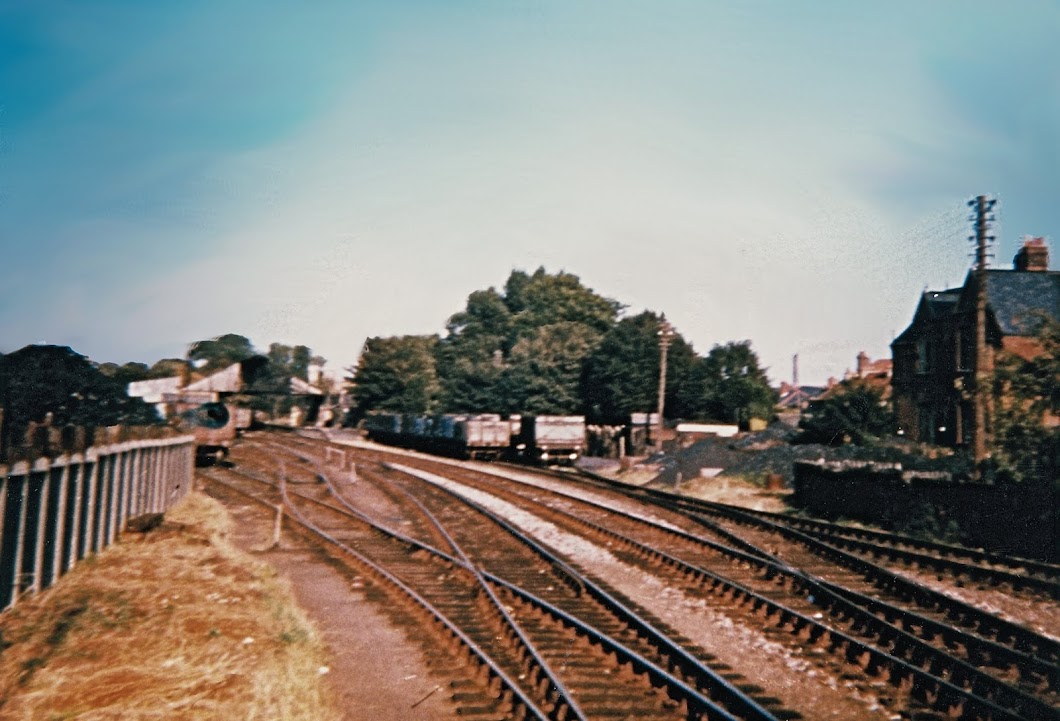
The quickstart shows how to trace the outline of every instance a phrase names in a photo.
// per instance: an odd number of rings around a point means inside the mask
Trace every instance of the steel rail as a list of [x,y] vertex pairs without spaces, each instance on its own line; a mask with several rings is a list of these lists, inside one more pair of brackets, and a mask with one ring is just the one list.
[[[529,718],[545,721],[556,721],[530,699],[521,689],[487,653],[454,622],[401,579],[370,558],[307,522],[289,501],[285,490],[280,490],[285,505],[304,530],[320,539],[349,558],[358,566],[389,586],[400,592],[443,628],[476,659],[510,696],[510,703],[523,709]],[[275,510],[274,506],[234,485],[208,474],[212,482],[218,483],[244,496]],[[248,475],[252,479],[262,482],[266,482]]]
[[[1054,589],[1060,585],[1060,565],[1038,560],[985,551],[951,544],[936,542],[882,530],[859,528],[822,520],[805,518],[772,512],[749,509],[743,509],[746,513],[804,530],[809,533],[833,536],[850,537],[854,540],[878,541],[881,545],[881,553],[887,553],[886,549],[903,546],[953,557],[965,558],[976,564],[980,564],[1007,567],[1009,573],[1017,577],[1017,582],[1043,583]],[[686,500],[690,505],[719,506],[724,508],[725,504],[690,498]],[[925,565],[940,557],[924,554]],[[1025,574],[1035,574],[1037,578],[1021,574],[1020,570]]]
[[[813,596],[815,604],[832,615],[852,620],[863,631],[880,639],[882,644],[902,651],[906,658],[898,657],[812,619],[728,578],[686,562],[617,532],[532,499],[520,496],[524,501],[538,506],[622,543],[662,563],[699,579],[708,579],[713,587],[744,596],[755,607],[764,606],[777,614],[783,624],[790,622],[796,634],[810,628],[810,639],[814,640],[826,633],[833,639],[832,646],[845,645],[858,651],[857,656],[868,652],[872,657],[862,664],[867,667],[897,664],[898,671],[909,670],[921,680],[969,699],[975,707],[1000,715],[995,718],[1022,718],[1019,714],[1026,712],[1033,719],[1060,718],[1060,714],[1048,704],[915,637],[907,631],[873,615],[821,581],[797,570],[682,531],[652,524],[650,520],[561,492],[552,492],[649,525],[658,530],[708,546],[735,559],[762,568],[769,578],[786,576],[807,595]],[[1016,709],[1015,714],[997,705],[992,699],[1002,699]],[[936,674],[947,673],[950,678],[962,681],[967,689]],[[922,670],[914,660],[939,671],[935,673]],[[966,633],[950,628],[950,635]],[[980,697],[979,692],[987,693],[990,697]]]
[[[482,574],[492,582],[502,585],[536,607],[581,630],[593,641],[650,678],[653,686],[667,686],[670,696],[678,695],[689,709],[691,719],[703,714],[720,721],[779,721],[775,716],[621,603],[531,538],[500,517],[470,500],[461,498],[461,502],[465,503],[500,525],[507,532],[533,549],[552,565],[558,567],[583,590],[587,590],[601,603],[643,638],[649,639],[664,654],[676,660],[674,665],[690,678],[695,678],[708,691],[717,695],[720,702],[739,710],[742,715],[737,717],[671,673],[604,632],[582,621],[575,619],[553,605],[508,580],[487,572]],[[341,502],[349,514],[400,542],[432,554],[457,567],[465,565],[460,559],[376,520],[345,502],[332,486],[332,496]],[[336,512],[342,510],[321,501],[296,493],[301,500]],[[330,479],[318,472],[317,476],[330,485]],[[248,476],[266,484],[264,479]]]
[[[835,542],[852,545],[862,551],[890,557],[909,563],[916,563],[976,579],[1000,584],[1007,583],[1015,589],[1023,588],[1048,594],[1051,598],[1060,598],[1060,565],[917,539],[888,532],[864,529],[856,529],[816,519],[802,519],[780,514],[749,509],[737,509],[730,505],[686,497],[659,489],[639,488],[631,489],[629,485],[583,469],[575,469],[579,475],[605,485],[627,495],[672,501],[696,510],[706,509],[724,513],[733,508],[748,516],[752,516],[817,535],[838,538]],[[898,548],[899,544],[924,549],[919,551]],[[945,555],[968,559],[967,563]],[[931,551],[942,555],[934,555],[922,551]],[[1002,566],[1008,568],[995,568],[989,566]]]
[[[499,515],[457,492],[442,486],[435,486],[457,498],[463,503],[490,519],[550,563],[563,569],[566,574],[578,580],[582,588],[597,599],[629,625],[640,635],[648,639],[665,655],[670,656],[686,675],[696,678],[701,685],[719,696],[719,700],[726,704],[739,707],[747,719],[777,719],[773,715],[666,635],[620,601],[572,567],[548,548]],[[387,467],[417,478],[422,481],[431,482],[412,471],[419,471],[387,463]],[[489,576],[511,587],[509,582],[491,575]],[[652,663],[644,659],[645,667],[655,667]],[[626,648],[616,641],[610,640],[618,648]],[[726,713],[724,709],[716,708],[715,713]],[[553,607],[543,600],[538,599],[546,607]],[[636,656],[636,652],[626,649],[626,653]],[[600,631],[593,629],[594,634],[601,634],[606,638]],[[525,591],[520,590],[520,595],[525,595]]]
[[[738,508],[715,503],[715,513],[739,522],[743,521],[775,532],[792,541],[800,543],[816,554],[848,569],[858,572],[872,584],[920,607],[943,613],[982,634],[991,634],[1000,639],[1012,639],[1013,650],[1020,651],[1055,666],[1060,660],[1060,644],[1017,624],[998,618],[992,614],[911,581],[877,564],[797,530],[757,517]],[[607,486],[626,496],[634,498],[652,497],[656,504],[674,510],[675,496],[650,489],[634,489],[613,485],[604,479]],[[603,479],[593,474],[594,481]]]
[[[486,594],[496,611],[514,632],[529,654],[532,665],[536,667],[536,673],[531,673],[531,684],[536,687],[543,679],[547,679],[555,693],[555,698],[545,698],[552,705],[551,714],[558,718],[588,720],[587,716],[571,692],[553,670],[546,659],[498,597],[480,568],[474,564],[463,548],[452,536],[437,517],[417,498],[397,485],[393,486],[409,500],[432,525],[445,540],[462,561],[463,565],[474,577],[479,586]],[[324,479],[333,497],[348,509],[352,508],[334,486],[329,478],[324,473]]]

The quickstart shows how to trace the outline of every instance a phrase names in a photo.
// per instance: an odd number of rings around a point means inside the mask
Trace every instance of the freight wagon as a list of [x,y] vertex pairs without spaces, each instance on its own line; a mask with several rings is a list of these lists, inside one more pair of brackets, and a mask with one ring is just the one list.
[[492,460],[505,458],[541,464],[572,463],[582,452],[585,442],[585,422],[583,416],[517,416],[508,421],[497,414],[447,414],[428,416],[376,413],[367,415],[363,426],[369,438],[382,443],[461,458]]
[[586,425],[584,416],[535,416],[529,415],[518,418],[518,429],[515,425],[517,419],[513,419],[513,447],[519,459],[529,463],[548,465],[571,465],[583,452],[586,442]]

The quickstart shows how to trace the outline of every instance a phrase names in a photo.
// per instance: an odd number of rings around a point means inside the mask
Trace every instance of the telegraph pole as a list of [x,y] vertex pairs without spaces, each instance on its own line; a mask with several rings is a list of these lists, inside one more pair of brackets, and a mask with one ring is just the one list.
[[977,477],[982,475],[981,463],[988,457],[987,442],[987,427],[992,364],[987,345],[986,330],[987,281],[988,244],[995,238],[988,235],[989,225],[995,218],[990,214],[997,200],[981,195],[967,203],[974,208],[975,236],[968,238],[976,244],[975,261],[976,304],[975,331],[975,367],[973,387],[975,420],[972,443],[973,456]]
[[658,396],[657,421],[657,438],[656,443],[658,452],[662,451],[663,418],[665,401],[667,356],[668,350],[674,334],[672,326],[666,319],[663,313],[660,318],[658,335],[660,351],[660,370]]

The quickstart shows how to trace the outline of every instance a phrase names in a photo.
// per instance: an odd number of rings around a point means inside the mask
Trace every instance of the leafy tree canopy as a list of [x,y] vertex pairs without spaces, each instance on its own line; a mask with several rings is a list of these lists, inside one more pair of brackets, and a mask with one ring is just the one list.
[[[581,378],[581,389],[587,415],[597,421],[620,423],[636,412],[655,412],[658,407],[659,364],[661,359],[658,335],[661,319],[656,313],[645,311],[635,316],[621,319],[603,338],[599,345],[586,357]],[[692,347],[675,332],[667,356],[667,413],[672,416],[690,416],[694,407],[683,390],[696,359]]]
[[871,445],[875,440],[894,433],[896,429],[895,417],[883,399],[880,391],[856,380],[842,383],[836,393],[826,399],[815,402],[800,422],[801,433],[796,440],[801,443],[818,443],[836,446],[851,443],[858,445]]
[[530,276],[521,271],[513,271],[506,285],[505,302],[512,314],[517,335],[532,334],[537,327],[562,322],[580,323],[602,335],[608,331],[616,321],[622,306],[616,301],[601,296],[583,285],[578,276],[561,271],[553,275],[546,272],[542,266]]
[[1005,476],[1024,481],[1045,480],[1060,485],[1060,426],[1043,423],[1044,419],[1060,417],[1060,320],[1043,317],[1036,335],[1041,352],[1029,359],[1013,355],[1004,355],[997,365],[994,382],[995,431],[993,460]]
[[777,395],[769,384],[765,371],[760,365],[748,339],[714,346],[704,359],[699,372],[703,390],[703,398],[700,414],[712,419],[727,422],[742,423],[754,417],[766,419],[772,417]]
[[362,416],[369,410],[380,410],[403,413],[429,413],[435,410],[440,389],[437,377],[434,354],[438,343],[438,336],[375,337],[367,339],[352,378],[352,395],[356,406],[355,413]]
[[148,370],[145,379],[153,379],[180,376],[186,370],[186,363],[183,359],[175,358],[167,358],[155,362]]
[[4,421],[8,441],[14,442],[23,437],[30,422],[43,422],[50,412],[53,425],[105,426],[122,424],[133,425],[148,425],[160,422],[154,409],[138,398],[130,398],[123,383],[107,376],[85,357],[64,346],[34,345],[0,357],[0,404],[5,408]]
[[188,351],[188,359],[203,362],[197,365],[199,372],[210,373],[223,369],[257,354],[250,340],[241,335],[228,333],[212,339],[198,341],[191,344]]
[[551,275],[541,267],[531,275],[517,269],[511,273],[502,293],[493,288],[470,293],[465,309],[453,315],[447,324],[447,335],[437,346],[436,357],[441,407],[454,412],[504,411],[509,412],[576,413],[582,405],[578,396],[578,382],[584,357],[613,325],[622,306],[616,302],[603,297],[583,285],[577,276],[563,272]]
[[583,405],[578,391],[583,360],[597,343],[598,334],[588,326],[574,322],[559,322],[538,327],[534,332],[521,338],[514,346],[500,380],[501,398],[500,411],[506,413],[524,413],[554,415],[565,415],[579,413]]
[[101,373],[114,380],[123,387],[127,387],[129,383],[137,381],[143,380],[149,377],[150,369],[145,363],[131,362],[120,365],[108,362],[100,364],[97,366]]

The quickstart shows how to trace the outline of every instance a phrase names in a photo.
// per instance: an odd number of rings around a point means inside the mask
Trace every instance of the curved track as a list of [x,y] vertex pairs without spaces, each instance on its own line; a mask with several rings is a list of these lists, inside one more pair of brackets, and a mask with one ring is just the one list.
[[[470,488],[614,550],[625,561],[656,573],[674,587],[709,597],[735,619],[783,631],[790,646],[832,655],[839,674],[879,679],[894,688],[882,698],[903,717],[930,718],[937,713],[964,718],[1056,719],[1058,672],[1053,641],[987,618],[976,610],[917,586],[822,538],[753,513],[743,516],[728,507],[681,503],[670,497],[651,497],[652,506],[643,506],[644,494],[597,484],[588,495],[570,492],[570,479],[528,483],[430,459],[359,449],[355,453],[362,480],[371,479],[396,517],[421,529],[415,543],[469,578],[469,588],[454,608],[480,597],[491,598],[492,621],[478,621],[495,639],[499,622],[520,630],[503,632],[537,651],[510,651],[515,658],[540,657],[532,668],[507,661],[508,679],[529,673],[538,683],[547,678],[549,688],[572,690],[541,702],[541,713],[593,718],[616,717],[622,704],[608,700],[620,685],[603,673],[619,657],[650,687],[664,688],[662,705],[643,710],[653,719],[673,710],[677,717],[750,717],[747,712],[796,716],[766,699],[744,697],[680,638],[574,568],[497,513],[474,501]],[[584,639],[603,634],[588,645],[609,649],[590,677],[606,680],[610,692],[589,692],[576,674],[566,678],[554,668],[557,645],[531,639],[540,629],[523,628],[505,617],[507,608],[516,609],[511,616],[543,614],[562,627],[582,618]],[[325,444],[289,437],[270,452],[290,457],[289,466],[305,465],[309,484],[327,480]],[[580,604],[589,600],[633,626],[615,627]],[[622,645],[625,638],[643,639],[647,628],[658,634],[646,647]],[[504,531],[501,537],[484,533],[483,517]],[[386,471],[371,472],[368,466],[397,458]],[[679,684],[664,680],[669,670],[678,670]],[[598,705],[579,706],[579,699],[593,699]],[[343,496],[329,484],[333,499]]]
[[[651,718],[772,719],[779,718],[672,641],[652,624],[498,517],[459,498],[417,481],[414,497],[392,473],[375,474],[373,481],[388,497],[386,518],[374,517],[348,503],[324,472],[274,460],[283,451],[268,449],[273,461],[239,471],[213,471],[211,480],[266,500],[280,498],[300,524],[344,556],[356,552],[390,574],[390,584],[410,597],[414,593],[421,608],[429,608],[436,624],[460,631],[460,641],[486,664],[493,682],[484,693],[499,693],[497,717],[600,718]],[[396,521],[420,529],[412,536],[391,527]],[[327,488],[327,502],[314,498]]]

